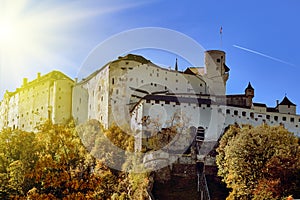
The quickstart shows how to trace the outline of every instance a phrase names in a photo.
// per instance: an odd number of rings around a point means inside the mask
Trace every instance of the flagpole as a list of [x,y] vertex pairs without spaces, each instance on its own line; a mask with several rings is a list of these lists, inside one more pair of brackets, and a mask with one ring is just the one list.
[[220,47],[222,50],[222,35],[223,29],[221,25],[220,32]]

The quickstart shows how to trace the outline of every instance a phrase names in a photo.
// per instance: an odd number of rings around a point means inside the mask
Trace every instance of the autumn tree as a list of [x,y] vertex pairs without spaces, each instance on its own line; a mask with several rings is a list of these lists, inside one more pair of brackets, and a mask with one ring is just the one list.
[[218,153],[217,157],[218,173],[223,179],[223,180],[231,190],[230,194],[227,199],[243,199],[247,200],[254,199],[279,199],[287,195],[299,193],[300,153],[299,139],[291,133],[281,126],[275,127],[271,127],[266,125],[262,125],[258,127],[244,126],[241,128],[237,126],[231,126],[222,137],[217,151]]
[[[73,122],[66,125],[55,125],[50,122],[47,122],[39,127],[37,133],[29,133],[24,131],[8,129],[4,130],[0,133],[0,199],[104,199],[135,199],[139,191],[143,191],[147,184],[147,174],[134,175],[111,168],[106,164],[105,160],[118,160],[121,156],[117,157],[108,147],[106,139],[129,152],[133,150],[133,137],[125,134],[125,131],[115,126],[107,130],[103,129],[98,121],[92,121],[77,129]],[[98,151],[105,155],[105,159],[98,159],[88,152]],[[80,134],[87,134],[88,137],[79,137],[79,129],[83,130]],[[122,156],[125,161],[121,163],[126,163],[126,156]]]
[[32,179],[30,175],[33,171],[38,158],[36,154],[35,142],[34,140],[35,136],[34,133],[30,133],[18,130],[6,129],[0,133],[0,198],[3,199],[7,198],[11,195],[21,194],[25,194],[34,185]]

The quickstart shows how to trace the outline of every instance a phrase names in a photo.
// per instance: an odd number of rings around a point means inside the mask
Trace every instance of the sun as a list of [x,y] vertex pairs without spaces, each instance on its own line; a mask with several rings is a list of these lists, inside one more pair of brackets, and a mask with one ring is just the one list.
[[39,2],[32,0],[0,0],[0,92],[3,93],[7,89],[11,91],[20,86],[24,77],[31,79],[35,78],[37,72],[46,73],[52,70],[60,68],[60,66],[74,66],[72,61],[62,57],[58,50],[64,51],[59,47],[63,46],[70,46],[75,44],[70,44],[71,39],[68,31],[75,23],[78,27],[82,19],[87,18],[88,14],[83,10],[79,12],[80,6],[74,6],[70,3],[58,4],[53,1],[47,1]]

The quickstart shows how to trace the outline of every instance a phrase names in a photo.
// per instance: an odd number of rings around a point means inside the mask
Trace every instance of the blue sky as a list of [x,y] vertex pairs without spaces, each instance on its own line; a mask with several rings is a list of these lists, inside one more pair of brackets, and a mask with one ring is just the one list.
[[[130,29],[146,27],[159,27],[171,29],[182,33],[195,40],[206,49],[220,49],[226,52],[227,65],[231,68],[227,89],[227,94],[242,93],[250,80],[255,90],[255,102],[265,103],[269,106],[275,106],[276,99],[282,100],[285,94],[296,104],[300,106],[300,94],[298,94],[298,81],[300,73],[300,50],[300,38],[299,14],[300,0],[288,0],[242,1],[234,0],[222,1],[212,0],[208,1],[198,0],[174,1],[169,0],[135,1],[131,0],[99,1],[86,0],[82,1],[39,1],[27,0],[0,0],[0,52],[0,96],[7,89],[11,91],[20,86],[24,76],[32,80],[38,71],[44,74],[54,69],[59,70],[74,78],[76,77],[81,65],[91,50],[111,36]],[[169,66],[174,66],[175,56],[143,51],[144,55],[153,62]],[[13,39],[10,35],[1,40],[1,26],[4,37],[6,33],[2,21],[13,16],[15,34]],[[179,69],[184,70],[187,64],[179,58]],[[220,35],[219,31],[221,26],[223,27],[222,48],[220,44]]]

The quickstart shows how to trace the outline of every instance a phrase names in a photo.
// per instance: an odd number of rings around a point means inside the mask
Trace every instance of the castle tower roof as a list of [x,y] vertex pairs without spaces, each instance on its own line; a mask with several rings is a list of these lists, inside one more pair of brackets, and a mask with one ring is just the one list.
[[285,96],[284,98],[279,105],[288,105],[297,106],[293,103]]
[[249,89],[254,90],[254,89],[251,84],[250,82],[249,82],[247,87],[246,90]]

